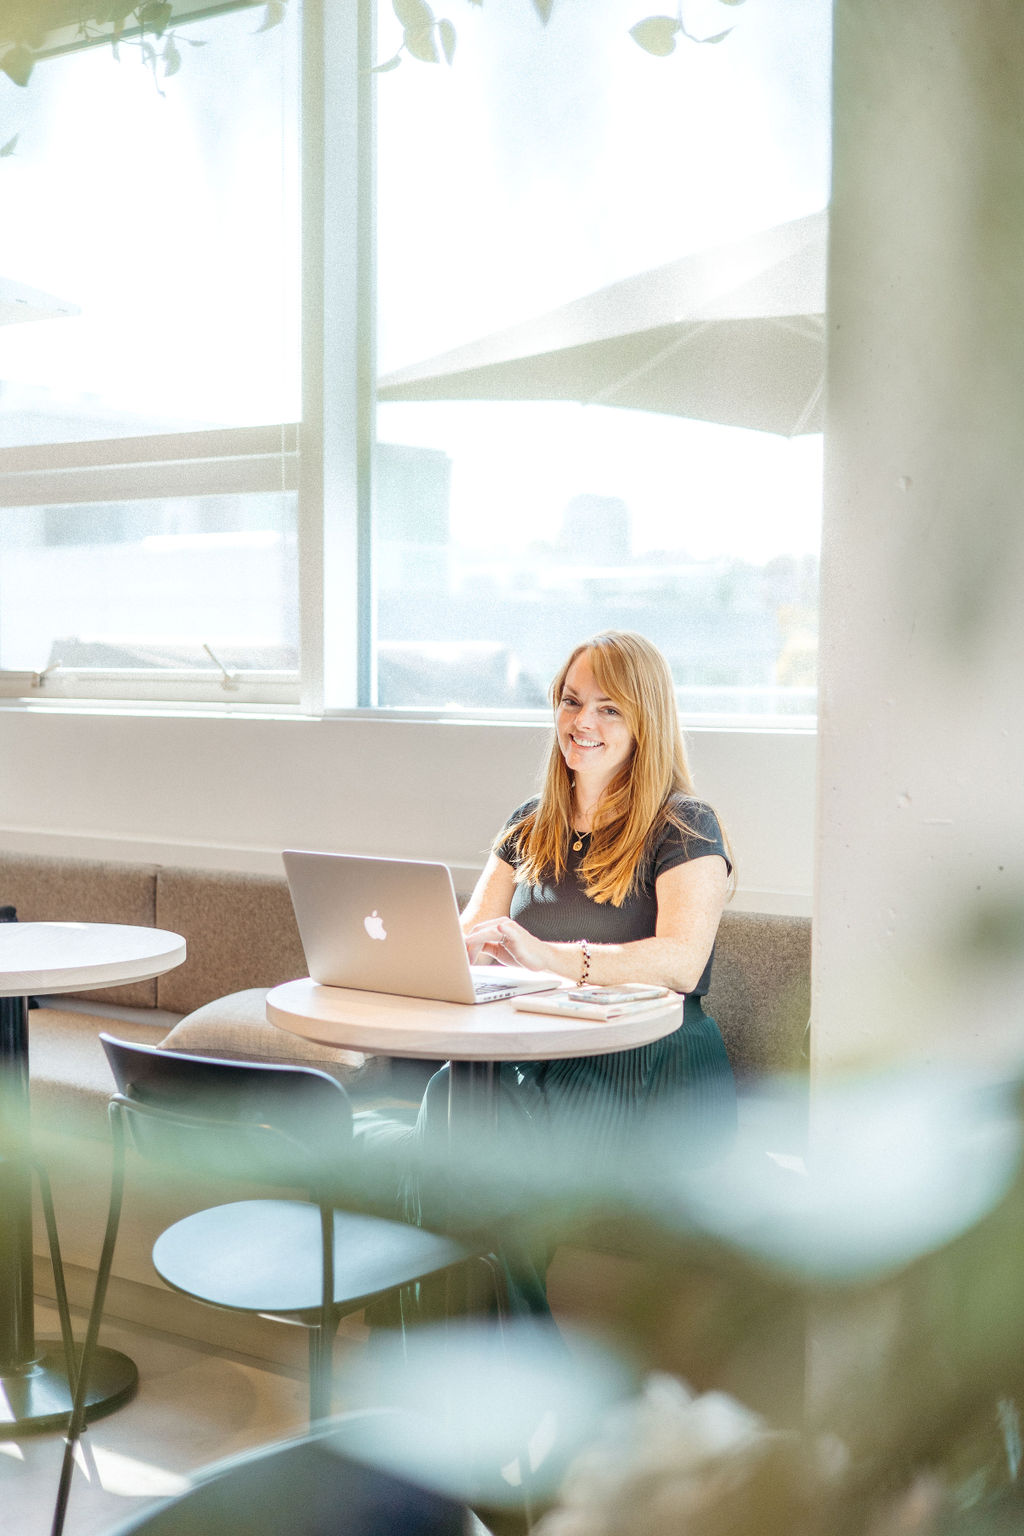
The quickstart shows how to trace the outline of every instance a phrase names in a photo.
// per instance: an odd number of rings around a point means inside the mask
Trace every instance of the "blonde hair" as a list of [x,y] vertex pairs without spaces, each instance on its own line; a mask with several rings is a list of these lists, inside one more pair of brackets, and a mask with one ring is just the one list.
[[[630,759],[605,789],[580,872],[586,894],[596,902],[619,906],[638,886],[656,834],[673,825],[692,836],[704,835],[687,823],[673,797],[693,795],[693,784],[681,731],[672,676],[663,654],[645,637],[629,631],[605,631],[577,646],[556,675],[549,690],[552,706],[557,712],[568,672],[579,657],[586,655],[599,688],[620,710],[634,742]],[[549,876],[559,881],[567,871],[567,849],[572,823],[573,779],[560,750],[556,734],[551,746],[538,805],[499,837],[499,843],[512,836],[518,855],[517,881],[535,883]]]

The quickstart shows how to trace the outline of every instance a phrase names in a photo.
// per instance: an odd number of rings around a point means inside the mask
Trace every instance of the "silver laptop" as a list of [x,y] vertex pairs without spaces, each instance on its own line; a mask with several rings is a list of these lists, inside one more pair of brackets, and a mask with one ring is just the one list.
[[283,860],[310,977],[321,984],[467,1004],[502,1000],[522,993],[549,990],[558,985],[558,978],[520,968],[469,964],[450,871],[442,864],[291,850],[284,851]]

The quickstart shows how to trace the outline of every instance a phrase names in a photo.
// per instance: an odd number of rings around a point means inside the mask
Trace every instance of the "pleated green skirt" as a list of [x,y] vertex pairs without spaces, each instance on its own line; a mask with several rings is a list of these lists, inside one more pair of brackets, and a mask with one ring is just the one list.
[[553,1126],[566,1120],[593,1150],[615,1154],[655,1120],[659,1127],[675,1125],[678,1154],[707,1161],[720,1154],[722,1142],[734,1132],[736,1107],[733,1075],[722,1038],[713,1019],[704,1012],[699,997],[685,998],[682,1025],[669,1035],[641,1047],[613,1053],[540,1062],[503,1063],[499,1071],[500,1114],[510,1113],[509,1099],[518,1103],[518,1111]]

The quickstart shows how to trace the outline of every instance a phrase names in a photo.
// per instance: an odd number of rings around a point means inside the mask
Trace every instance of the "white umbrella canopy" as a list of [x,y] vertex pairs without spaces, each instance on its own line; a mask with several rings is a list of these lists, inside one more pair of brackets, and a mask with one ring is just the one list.
[[0,278],[0,325],[24,321],[41,320],[75,315],[80,313],[79,306],[46,293],[8,279]]
[[470,400],[564,400],[620,406],[792,436],[821,430],[825,358],[825,300],[828,211],[824,210],[734,242],[699,252],[618,282],[542,316],[382,377],[377,384],[380,401]]

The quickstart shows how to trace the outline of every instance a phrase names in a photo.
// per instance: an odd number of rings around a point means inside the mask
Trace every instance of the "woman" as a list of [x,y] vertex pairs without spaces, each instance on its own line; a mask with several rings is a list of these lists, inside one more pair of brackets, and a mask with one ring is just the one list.
[[[714,939],[731,880],[731,861],[713,810],[693,797],[670,671],[658,648],[636,633],[608,631],[576,647],[552,684],[555,732],[541,793],[517,808],[499,836],[462,918],[471,962],[484,955],[512,964],[555,973],[580,984],[655,983],[686,993],[681,1026],[663,1039],[635,1049],[567,1060],[499,1064],[496,1068],[499,1155],[503,1169],[534,1167],[571,1149],[577,1168],[609,1170],[629,1152],[648,1161],[653,1149],[690,1165],[717,1156],[735,1126],[735,1098],[731,1070],[720,1034],[700,1002],[708,987]],[[422,1151],[418,1174],[407,1187],[406,1212],[412,1219],[431,1220],[433,1202],[427,1170],[447,1117],[447,1067],[429,1082],[416,1128]],[[526,1248],[515,1254],[505,1245],[515,1297],[523,1310],[544,1311],[544,1258]]]
[[719,825],[710,808],[694,800],[669,669],[661,653],[641,635],[608,631],[577,647],[552,683],[555,731],[542,794],[519,808],[503,831],[462,917],[471,960],[483,955],[597,985],[637,981],[661,984],[692,996],[705,994],[713,944],[732,871]]

